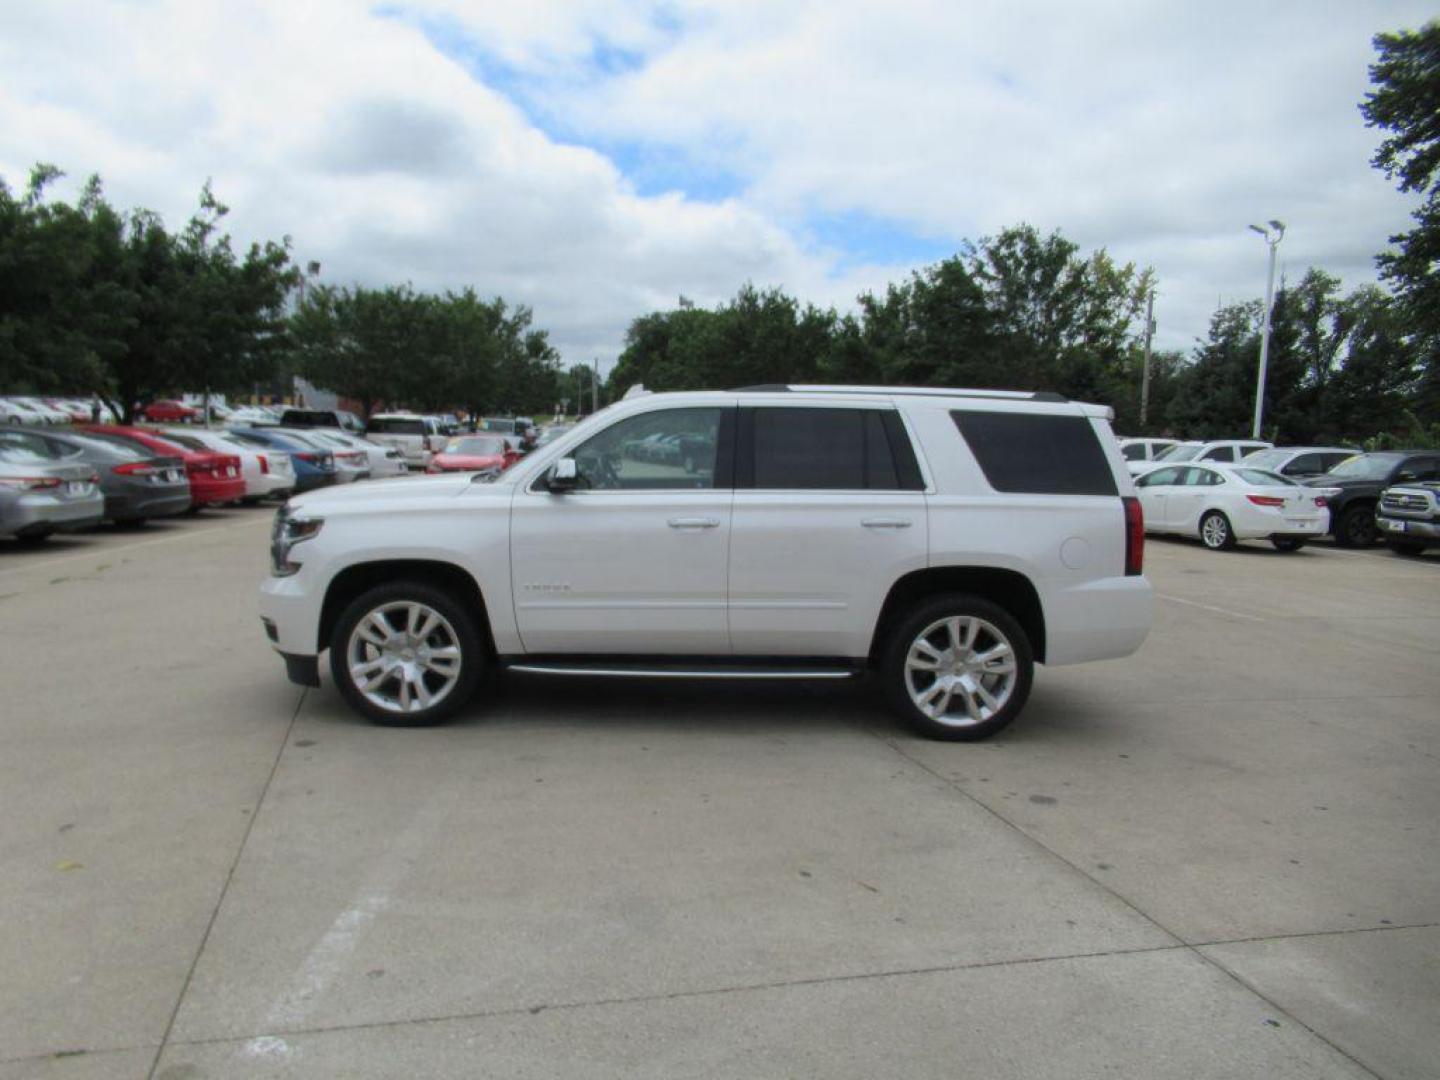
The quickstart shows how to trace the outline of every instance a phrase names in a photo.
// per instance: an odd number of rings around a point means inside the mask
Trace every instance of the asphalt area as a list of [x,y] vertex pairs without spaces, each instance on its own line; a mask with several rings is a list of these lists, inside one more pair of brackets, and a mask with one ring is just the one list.
[[988,744],[937,744],[911,737],[863,687],[505,680],[450,727],[384,730],[353,717],[329,685],[308,693],[289,684],[260,632],[254,591],[265,570],[269,510],[231,510],[125,531],[107,529],[28,550],[0,542],[0,1077],[694,1077],[1435,1077],[1440,1065],[1440,552],[1416,559],[1316,545],[1288,556],[1257,545],[1215,554],[1189,541],[1150,540],[1146,567],[1159,597],[1153,635],[1133,659],[1040,672],[1027,712]]

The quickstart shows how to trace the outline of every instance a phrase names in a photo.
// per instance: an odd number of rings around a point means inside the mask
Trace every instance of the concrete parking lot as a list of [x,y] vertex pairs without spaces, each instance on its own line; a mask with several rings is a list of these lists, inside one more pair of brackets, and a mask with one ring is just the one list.
[[583,684],[509,678],[450,727],[402,732],[360,723],[329,687],[302,693],[264,643],[254,610],[270,514],[224,511],[131,532],[104,531],[29,550],[0,546],[0,1078],[333,1076],[654,1077],[1434,1077],[1440,1064],[1440,561],[1317,546],[1286,556],[1258,546],[1219,555],[1182,541],[1150,541],[1146,567],[1159,595],[1153,636],[1131,660],[1040,672],[1028,712],[998,740],[974,745],[918,741],[857,687]]

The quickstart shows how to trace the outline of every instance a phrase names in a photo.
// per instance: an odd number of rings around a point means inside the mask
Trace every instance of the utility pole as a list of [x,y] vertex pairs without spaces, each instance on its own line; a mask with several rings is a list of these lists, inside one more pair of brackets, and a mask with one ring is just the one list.
[[598,394],[599,376],[599,363],[598,358],[593,358],[593,365],[592,390],[592,412],[599,412],[599,398]]
[[1154,289],[1153,284],[1147,294],[1147,301],[1145,331],[1143,351],[1142,381],[1140,407],[1140,425],[1142,434],[1147,434],[1148,403],[1150,380],[1150,372],[1152,337],[1155,324],[1153,318],[1153,307]]
[[1262,326],[1262,335],[1257,382],[1252,438],[1260,440],[1262,425],[1264,392],[1268,361],[1268,350],[1271,328],[1271,312],[1273,304],[1274,284],[1277,248],[1285,233],[1285,224],[1272,218],[1265,227],[1250,225],[1251,230],[1261,235],[1269,247],[1267,287]]

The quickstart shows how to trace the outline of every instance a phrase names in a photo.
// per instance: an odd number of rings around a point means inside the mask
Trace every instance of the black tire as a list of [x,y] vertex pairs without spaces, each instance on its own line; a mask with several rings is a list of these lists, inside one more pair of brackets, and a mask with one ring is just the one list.
[[1374,518],[1374,506],[1368,503],[1349,507],[1341,515],[1335,527],[1336,541],[1340,546],[1350,548],[1360,548],[1372,546],[1378,538],[1378,531]]
[[39,532],[17,535],[16,540],[22,547],[36,547],[46,542],[51,534],[49,530]]
[[1304,547],[1306,540],[1300,538],[1286,537],[1271,537],[1271,542],[1277,551],[1286,552],[1292,552],[1297,551]]
[[[1010,724],[1024,707],[1033,681],[1034,662],[1032,645],[1020,624],[1007,610],[992,601],[967,593],[941,594],[916,604],[891,629],[881,658],[880,675],[885,692],[894,711],[919,733],[929,738],[948,741],[973,741],[987,738]],[[964,699],[976,697],[963,691],[946,694],[938,717],[921,710],[911,691],[922,695],[941,680],[938,674],[926,685],[924,671],[915,671],[913,684],[908,664],[912,650],[924,636],[932,651],[944,657],[954,649],[938,649],[935,641],[954,641],[953,634],[941,628],[946,620],[957,617],[962,620],[978,620],[970,646],[960,661],[991,650],[1001,641],[1009,646],[1014,675],[996,712],[974,716],[963,709]],[[983,674],[979,683],[989,692],[1003,688],[1003,680]],[[957,700],[962,704],[959,712],[951,711]]]
[[1211,550],[1228,550],[1235,547],[1236,541],[1231,524],[1223,511],[1213,510],[1204,514],[1199,523],[1199,536],[1203,544]]
[[[351,707],[372,721],[385,726],[419,727],[441,723],[470,700],[489,662],[476,614],[441,590],[423,581],[399,580],[371,588],[352,601],[340,614],[329,642],[331,674],[338,689]],[[389,605],[416,603],[432,609],[448,626],[437,627],[425,643],[452,637],[458,650],[458,671],[448,689],[431,706],[402,711],[378,706],[357,684],[350,670],[349,653],[352,635],[362,620]],[[430,687],[445,676],[421,673],[417,676]],[[371,688],[378,691],[381,687],[406,681],[396,674]],[[381,618],[394,629],[394,622],[387,616]]]
[[1386,542],[1390,550],[1398,554],[1411,557],[1421,555],[1425,549],[1426,545],[1420,542],[1389,539]]

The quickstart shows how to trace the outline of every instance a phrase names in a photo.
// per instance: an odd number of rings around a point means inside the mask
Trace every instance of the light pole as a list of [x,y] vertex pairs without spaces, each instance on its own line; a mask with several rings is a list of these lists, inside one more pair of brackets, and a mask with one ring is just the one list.
[[1267,286],[1262,325],[1262,334],[1252,436],[1257,441],[1261,436],[1264,391],[1267,370],[1276,259],[1276,251],[1285,231],[1285,224],[1272,218],[1265,227],[1250,225],[1250,229],[1263,237],[1269,247],[1269,257]]

